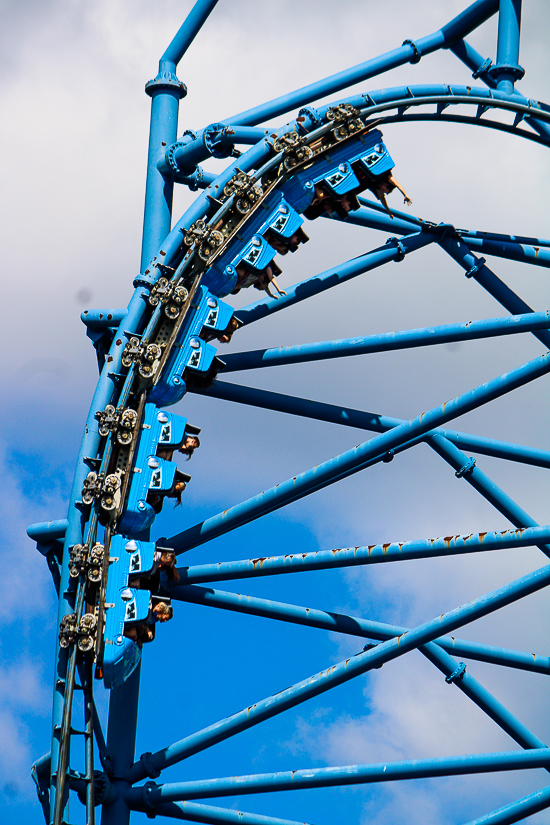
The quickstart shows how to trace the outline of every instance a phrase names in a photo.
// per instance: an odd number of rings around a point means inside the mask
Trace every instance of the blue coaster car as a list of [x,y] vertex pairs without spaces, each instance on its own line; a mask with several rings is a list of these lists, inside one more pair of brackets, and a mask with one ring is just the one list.
[[[187,420],[180,416],[158,409],[153,403],[146,403],[145,407],[141,432],[134,465],[132,469],[126,508],[118,524],[118,530],[126,534],[136,534],[148,528],[153,522],[156,514],[162,505],[162,498],[171,492],[178,480],[189,481],[190,477],[178,471],[176,464],[170,460],[173,453],[184,441],[186,437],[191,431],[196,432],[196,428],[187,429]],[[170,457],[161,457],[157,452],[162,452]]]
[[190,312],[183,325],[160,378],[148,394],[148,399],[158,405],[166,406],[178,402],[186,393],[185,375],[202,374],[209,372],[216,354],[216,348],[205,341],[205,337],[215,337],[228,328],[233,316],[233,308],[214,297],[206,287],[201,285],[197,292]]
[[241,263],[253,274],[252,282],[267,266],[272,265],[277,251],[281,252],[281,244],[276,245],[280,248],[276,249],[268,242],[277,243],[277,238],[284,243],[296,238],[295,244],[284,251],[294,251],[300,242],[306,242],[308,238],[301,228],[304,219],[288,204],[280,190],[270,194],[259,209],[252,216],[245,226],[241,228],[236,238],[203,276],[203,281],[212,293],[221,296],[231,293],[237,286],[237,268]]
[[141,649],[137,643],[124,635],[125,625],[146,622],[150,616],[151,593],[147,590],[140,590],[128,587],[129,580],[154,572],[156,565],[156,550],[155,543],[131,540],[121,535],[116,535],[111,538],[109,568],[106,592],[106,615],[104,637],[103,672],[105,686],[108,690],[119,685],[131,675],[141,658]]
[[378,129],[374,129],[333,147],[311,165],[297,172],[281,189],[285,197],[295,210],[310,217],[306,212],[313,199],[316,184],[322,183],[328,192],[340,197],[361,191],[385,176],[392,170],[395,164],[382,140],[382,134]]

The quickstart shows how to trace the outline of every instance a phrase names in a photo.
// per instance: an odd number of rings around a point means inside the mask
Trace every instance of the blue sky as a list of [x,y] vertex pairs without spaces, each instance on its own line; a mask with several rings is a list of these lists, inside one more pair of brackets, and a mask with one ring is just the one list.
[[[100,0],[88,5],[59,1],[5,5],[0,91],[6,116],[0,126],[6,192],[0,224],[5,261],[3,351],[8,353],[1,407],[0,461],[5,483],[0,505],[4,575],[0,585],[3,631],[0,642],[0,803],[6,824],[43,822],[29,776],[32,760],[49,750],[52,662],[56,629],[56,601],[46,565],[24,533],[28,523],[64,516],[76,453],[96,377],[95,356],[78,316],[84,308],[126,305],[139,261],[149,102],[142,89],[191,4],[159,0],[154,11],[142,0]],[[415,652],[168,770],[164,781],[515,748],[514,743]],[[222,1],[177,72],[190,90],[181,107],[179,132],[204,125],[435,30],[463,8],[463,0],[371,3],[351,0],[339,6],[337,36],[332,2],[285,0],[277,5]],[[361,650],[363,641],[180,603],[174,621],[162,628],[144,656],[137,751],[154,750]],[[189,564],[508,527],[507,522],[423,444],[389,464],[379,465],[189,553]],[[547,152],[537,145],[485,130],[446,125],[411,124],[383,129],[398,175],[413,200],[413,214],[462,227],[547,237]],[[193,475],[182,509],[164,508],[153,535],[170,535],[363,441],[369,434],[189,395],[176,409],[202,428],[202,447],[186,467]],[[437,248],[426,248],[396,266],[392,264],[240,331],[226,351],[336,338],[507,314]],[[531,335],[243,373],[242,383],[408,419],[542,353],[542,347]],[[220,584],[223,589],[402,624],[416,625],[544,564],[539,551],[531,549],[452,559],[410,562]],[[212,802],[320,825],[410,822],[461,823],[548,784],[542,770],[504,775],[253,796]],[[542,379],[457,421],[455,428],[550,449],[546,416],[547,380]],[[305,227],[313,242],[283,261],[283,287],[385,242],[383,234],[319,220]],[[541,653],[548,651],[548,600],[540,594],[460,631],[459,636]],[[543,677],[471,663],[469,670],[545,741],[550,740],[550,723]],[[547,472],[480,456],[479,465],[541,523],[549,523]],[[548,99],[549,56],[540,29],[548,20],[548,7],[540,0],[526,4],[521,62],[527,74],[519,89],[529,97]],[[361,92],[404,83],[469,83],[471,74],[447,51],[358,86]],[[537,310],[548,309],[545,269],[489,259],[492,269]],[[496,26],[493,20],[470,39],[482,53],[493,56]],[[194,195],[178,191],[174,216],[178,218]],[[245,33],[246,52],[231,60],[228,56]],[[70,822],[82,822],[82,807],[75,802]],[[240,294],[234,304],[240,307],[257,296]],[[104,715],[107,697],[99,689],[97,703]],[[548,811],[531,820],[550,824]]]

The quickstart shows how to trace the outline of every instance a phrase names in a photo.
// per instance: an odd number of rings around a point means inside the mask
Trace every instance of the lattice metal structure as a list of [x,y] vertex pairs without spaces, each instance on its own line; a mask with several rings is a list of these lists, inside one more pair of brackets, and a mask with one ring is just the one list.
[[[176,66],[215,7],[217,0],[198,0],[160,60],[158,75],[145,86],[152,105],[141,272],[126,310],[91,310],[82,317],[97,351],[100,373],[78,457],[67,519],[32,525],[28,532],[46,558],[59,592],[59,633],[56,654],[51,753],[34,763],[33,774],[47,824],[69,821],[69,798],[78,794],[90,825],[100,805],[103,825],[124,825],[134,812],[208,823],[295,825],[292,821],[205,804],[213,797],[550,767],[550,748],[473,677],[462,658],[542,674],[550,673],[550,658],[454,637],[460,628],[550,585],[550,566],[545,566],[475,600],[412,628],[215,589],[224,581],[535,546],[550,557],[550,526],[540,526],[478,467],[465,451],[549,469],[550,452],[445,428],[449,422],[550,372],[546,353],[407,421],[227,382],[222,373],[530,332],[546,347],[550,342],[550,313],[529,306],[489,268],[483,254],[544,268],[550,266],[550,240],[458,230],[450,224],[434,224],[388,207],[386,196],[395,186],[392,160],[378,126],[409,121],[456,122],[493,129],[545,145],[550,145],[550,107],[517,93],[513,84],[525,74],[519,63],[521,0],[479,0],[435,33],[247,111],[177,138],[178,106],[187,91],[176,75]],[[509,751],[162,783],[161,771],[413,650],[419,651],[520,746]],[[141,650],[178,600],[368,639],[363,651],[155,752],[134,757]],[[510,530],[187,566],[174,573],[173,557],[420,444],[426,443],[461,477],[513,524]],[[149,535],[164,498],[177,495],[189,478],[174,469],[173,456],[199,434],[184,418],[165,410],[189,392],[274,411],[374,432],[369,440],[177,534],[156,541]],[[219,360],[215,350],[241,327],[263,319],[387,263],[398,261],[434,243],[511,314],[507,317],[231,354]],[[391,233],[385,244],[272,296],[277,287],[275,253],[295,252],[304,241],[302,219],[328,218]],[[346,95],[347,88],[397,66],[416,63],[438,49],[448,49],[473,72],[476,86],[416,85]],[[517,822],[550,806],[550,786],[475,820],[476,824]],[[498,38],[495,62],[479,54],[464,38],[498,13]],[[103,679],[111,694],[108,730],[104,735],[94,703],[94,677]],[[172,197],[175,183],[201,192],[172,228]],[[251,284],[268,292],[264,298],[236,311],[222,298]],[[85,772],[71,767],[71,740],[84,735]],[[211,157],[227,160],[217,177],[197,165]],[[297,118],[275,130],[261,124],[299,109]],[[84,722],[76,722],[73,706],[76,694],[83,696]],[[341,101],[324,105],[317,102],[339,92]]]

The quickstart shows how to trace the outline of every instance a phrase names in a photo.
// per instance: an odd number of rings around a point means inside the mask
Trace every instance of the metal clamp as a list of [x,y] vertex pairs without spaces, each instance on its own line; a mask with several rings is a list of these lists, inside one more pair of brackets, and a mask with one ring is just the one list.
[[188,141],[184,141],[184,137],[190,137],[192,141],[197,140],[197,134],[191,130],[186,130],[180,139],[171,145],[166,152],[165,159],[171,170],[176,174],[181,174],[183,170],[180,169],[175,158],[175,154],[178,149],[187,147],[191,143]]
[[304,107],[299,110],[297,120],[298,122],[300,117],[309,117],[315,127],[320,127],[323,123],[323,121],[316,109],[309,107]]
[[478,68],[472,74],[473,79],[477,79],[492,66],[492,61],[490,58],[486,58]]
[[486,258],[480,257],[476,262],[476,264],[467,271],[465,273],[466,278],[470,278],[484,266],[486,262]]
[[203,142],[210,155],[218,159],[224,159],[232,155],[233,148],[233,144],[227,145],[223,140],[223,136],[231,133],[226,131],[229,127],[221,123],[213,123],[206,127],[203,132]]
[[142,795],[145,808],[146,808],[146,813],[148,818],[156,818],[156,803],[153,801],[152,796],[153,793],[158,787],[155,782],[147,782],[143,787]]
[[468,474],[468,473],[472,472],[476,465],[476,460],[472,457],[470,457],[463,467],[456,471],[455,474],[456,478],[461,478]]
[[463,678],[466,671],[466,666],[464,662],[460,662],[458,666],[449,676],[445,677],[445,681],[447,684],[451,684],[461,680]]
[[[140,762],[146,772],[147,776],[152,779],[156,779],[161,775],[161,771],[154,767],[152,763],[151,759],[153,755],[151,752],[144,752],[140,757]],[[149,783],[153,785],[155,783]]]
[[396,237],[391,237],[386,240],[386,245],[391,245],[389,244],[395,243],[396,247],[397,247],[398,253],[395,258],[395,262],[400,262],[405,259],[406,251],[404,244]]
[[419,49],[414,41],[410,39],[403,40],[402,46],[409,46],[413,49],[414,55],[409,59],[409,63],[414,64],[420,62],[422,56]]

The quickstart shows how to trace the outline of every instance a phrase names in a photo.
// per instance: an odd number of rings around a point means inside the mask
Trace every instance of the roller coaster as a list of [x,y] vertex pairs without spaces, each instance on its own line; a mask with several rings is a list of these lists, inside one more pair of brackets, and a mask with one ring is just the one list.
[[[132,812],[209,823],[294,825],[298,822],[193,801],[217,797],[550,767],[550,748],[474,678],[461,658],[539,674],[550,674],[550,658],[451,636],[456,630],[550,585],[548,565],[413,628],[213,589],[214,582],[530,547],[550,557],[550,526],[540,526],[478,467],[464,451],[550,469],[550,452],[444,428],[447,423],[550,373],[548,352],[407,421],[227,382],[225,373],[531,332],[545,347],[550,345],[550,312],[532,309],[489,268],[483,254],[539,267],[550,267],[550,240],[458,229],[449,223],[436,224],[394,208],[395,189],[410,199],[394,175],[394,161],[382,130],[385,124],[419,121],[465,123],[550,146],[550,107],[517,93],[513,84],[525,74],[519,63],[521,0],[478,0],[434,34],[402,44],[389,53],[227,119],[177,137],[178,107],[187,90],[175,73],[178,64],[218,1],[198,0],[160,61],[158,75],[145,86],[152,105],[141,270],[127,309],[88,310],[81,316],[97,354],[100,375],[84,430],[66,519],[31,525],[27,531],[47,561],[59,595],[51,751],[33,765],[33,776],[47,825],[69,822],[69,801],[76,795],[87,825],[93,825],[99,805],[103,825],[129,823]],[[420,652],[521,747],[511,751],[158,783],[163,770],[414,650]],[[360,637],[365,645],[358,653],[153,753],[134,756],[140,666],[162,623],[176,618],[179,601]],[[507,530],[176,567],[177,556],[367,468],[385,462],[421,443],[425,443],[513,525]],[[192,477],[176,467],[175,454],[191,455],[200,445],[200,426],[169,410],[189,393],[375,432],[371,439],[171,537],[152,539],[151,532],[167,498],[185,503],[193,494]],[[222,347],[247,326],[435,243],[508,312],[511,316],[223,355]],[[325,219],[389,233],[384,245],[283,290],[279,262],[308,243],[307,223]],[[346,89],[395,67],[415,64],[438,49],[449,49],[485,86],[416,85],[346,95]],[[475,824],[516,822],[550,807],[549,787],[476,818]],[[484,59],[464,38],[498,13],[497,60]],[[175,183],[200,194],[172,228],[172,194]],[[100,679],[111,695],[108,731],[104,735],[94,700],[94,686]],[[230,297],[250,287],[266,294],[244,308],[234,309]],[[74,737],[84,737],[85,770],[70,765]],[[227,162],[220,175],[205,171],[199,164],[213,157]],[[260,125],[297,110],[297,117],[277,128]],[[75,694],[81,695],[84,718],[77,729]],[[317,101],[342,92],[344,96],[323,106]],[[449,823],[462,822],[459,812],[449,812]]]

